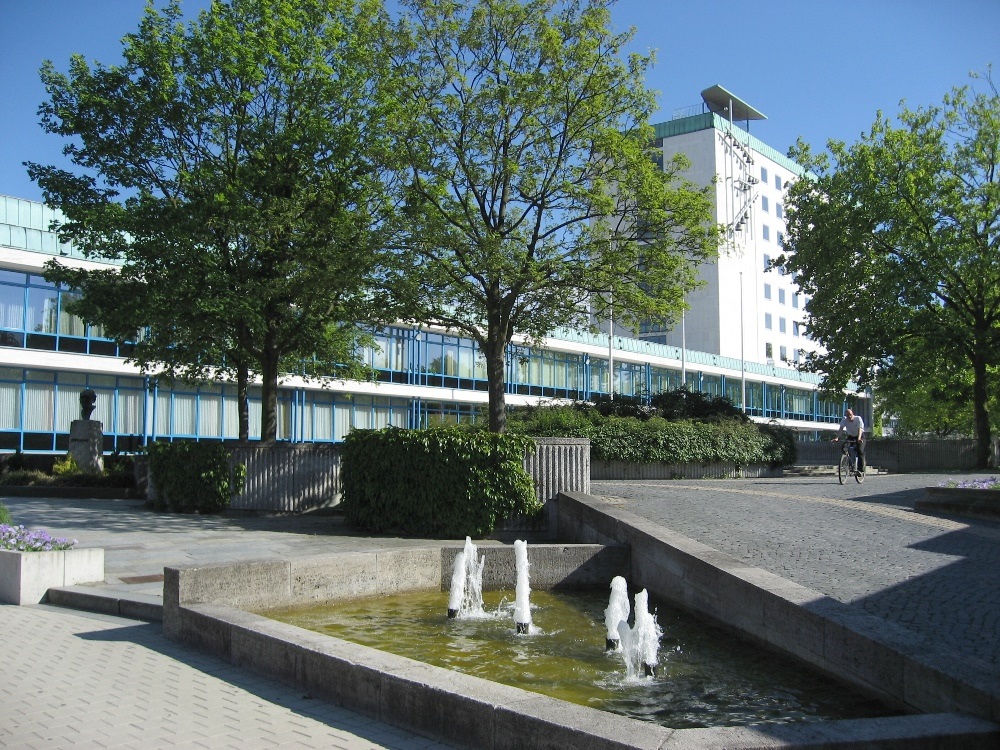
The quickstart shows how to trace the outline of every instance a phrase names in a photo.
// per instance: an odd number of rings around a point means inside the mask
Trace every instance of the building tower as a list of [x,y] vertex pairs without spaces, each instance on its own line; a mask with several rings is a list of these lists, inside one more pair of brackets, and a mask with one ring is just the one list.
[[784,196],[789,183],[804,174],[798,165],[749,133],[750,122],[767,119],[764,114],[717,84],[701,92],[702,103],[677,112],[672,120],[655,125],[656,146],[662,149],[664,162],[681,152],[692,162],[686,176],[694,183],[714,187],[714,220],[725,228],[724,243],[717,262],[704,263],[699,271],[703,286],[691,294],[687,301],[690,307],[680,324],[669,328],[651,323],[643,326],[638,335],[647,340],[715,354],[761,365],[792,366],[816,346],[804,334],[804,299],[792,278],[770,267],[772,260],[784,252]]

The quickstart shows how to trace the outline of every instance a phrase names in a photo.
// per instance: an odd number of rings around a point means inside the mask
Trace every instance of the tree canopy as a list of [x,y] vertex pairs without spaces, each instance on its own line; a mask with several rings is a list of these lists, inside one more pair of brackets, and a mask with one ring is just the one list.
[[504,430],[505,348],[515,334],[537,339],[561,325],[589,325],[589,314],[604,316],[613,297],[616,321],[670,320],[679,314],[685,293],[695,286],[697,264],[715,254],[718,240],[707,189],[695,188],[680,177],[687,163],[682,157],[659,165],[649,122],[656,100],[642,79],[653,58],[623,53],[632,34],[611,31],[609,0],[404,0],[405,14],[398,28],[397,78],[410,105],[399,125],[399,147],[405,170],[408,240],[407,299],[415,319],[465,333],[476,341],[486,361],[492,431]]
[[382,48],[386,23],[381,4],[373,0],[217,0],[186,26],[177,0],[158,11],[150,3],[137,31],[123,38],[124,64],[106,67],[73,55],[67,75],[47,61],[40,72],[50,99],[39,108],[46,131],[72,139],[65,149],[78,172],[29,163],[29,174],[42,186],[46,201],[68,217],[59,232],[89,255],[118,259],[120,270],[96,271],[49,267],[47,276],[83,292],[75,312],[122,341],[148,327],[133,356],[143,368],[191,377],[228,373],[240,383],[241,437],[247,438],[246,384],[253,374],[262,378],[261,439],[274,440],[277,430],[278,373],[312,364],[321,374],[350,374],[359,334],[355,324],[392,313],[379,296],[388,256],[382,251],[392,216],[383,178],[393,143],[386,127],[396,106]]
[[871,129],[854,146],[831,140],[827,154],[814,154],[801,140],[789,155],[812,173],[792,186],[786,201],[786,223],[790,252],[777,261],[796,278],[808,296],[809,332],[826,350],[810,358],[811,367],[827,375],[827,385],[838,388],[854,377],[863,385],[911,382],[911,390],[918,392],[925,382],[951,388],[966,381],[980,465],[986,467],[990,443],[989,390],[996,394],[996,369],[1000,363],[1000,98],[989,74],[969,86],[952,89],[940,106],[901,109],[897,123],[879,113]]

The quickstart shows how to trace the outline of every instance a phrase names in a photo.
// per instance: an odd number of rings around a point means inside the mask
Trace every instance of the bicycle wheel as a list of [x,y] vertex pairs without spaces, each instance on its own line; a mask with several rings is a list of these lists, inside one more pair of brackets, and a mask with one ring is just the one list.
[[845,483],[850,472],[849,459],[845,452],[841,457],[838,467],[838,478],[841,485]]
[[855,476],[856,482],[859,484],[863,482],[865,477],[865,471],[856,471]]

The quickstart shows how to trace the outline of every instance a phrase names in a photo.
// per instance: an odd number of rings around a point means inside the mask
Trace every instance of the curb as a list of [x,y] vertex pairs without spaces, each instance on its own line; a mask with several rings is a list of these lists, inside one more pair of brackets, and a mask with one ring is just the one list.
[[46,601],[53,605],[67,608],[113,615],[150,622],[162,622],[162,597],[144,594],[132,594],[123,596],[120,592],[100,587],[76,586],[49,588]]

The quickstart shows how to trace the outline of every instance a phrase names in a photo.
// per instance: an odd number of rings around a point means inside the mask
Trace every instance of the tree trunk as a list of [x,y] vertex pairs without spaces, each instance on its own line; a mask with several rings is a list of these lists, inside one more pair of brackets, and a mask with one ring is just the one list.
[[277,348],[273,343],[272,334],[268,333],[265,339],[261,365],[262,385],[261,442],[266,443],[272,443],[276,441],[277,435],[277,398],[279,355]]
[[978,350],[973,354],[972,361],[974,378],[973,389],[974,424],[976,443],[976,465],[979,470],[989,468],[991,461],[991,434],[989,416],[987,408],[988,397],[987,382],[987,368],[986,357]]
[[506,363],[505,359],[506,347],[506,341],[490,340],[484,351],[486,362],[489,404],[489,431],[502,434],[506,429],[505,389],[506,380],[505,375]]
[[246,445],[249,441],[249,371],[247,366],[242,362],[237,365],[237,383],[239,434],[239,442]]

